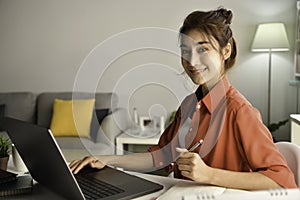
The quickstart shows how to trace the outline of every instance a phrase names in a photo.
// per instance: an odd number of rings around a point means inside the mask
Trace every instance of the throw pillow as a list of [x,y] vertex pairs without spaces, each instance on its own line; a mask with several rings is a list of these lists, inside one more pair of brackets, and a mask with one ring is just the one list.
[[[0,104],[0,118],[1,118],[5,116],[5,104]],[[0,127],[0,131],[4,131],[1,129]]]
[[101,125],[102,122],[105,117],[110,113],[110,109],[96,109],[96,114],[99,124]]
[[53,106],[53,113],[50,128],[54,136],[73,136],[86,137],[90,137],[90,129],[92,117],[92,113],[95,103],[95,99],[70,100],[65,100],[55,99]]
[[0,104],[0,118],[4,116],[5,114],[5,104]]
[[97,109],[96,108],[95,113],[97,115],[92,118],[91,131],[91,137],[95,142],[97,135],[97,131],[98,133],[99,126],[101,126],[101,124],[104,118],[109,114],[110,114],[110,109],[106,108],[108,109]]

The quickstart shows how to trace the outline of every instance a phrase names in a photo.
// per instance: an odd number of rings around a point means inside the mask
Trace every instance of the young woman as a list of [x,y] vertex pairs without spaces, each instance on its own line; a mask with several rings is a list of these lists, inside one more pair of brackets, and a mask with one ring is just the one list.
[[[204,183],[230,188],[252,190],[278,188],[278,187],[293,188],[297,187],[294,180],[294,176],[288,167],[284,158],[279,152],[273,142],[271,134],[263,123],[259,111],[250,104],[229,82],[225,74],[234,65],[237,53],[237,48],[230,26],[232,18],[232,12],[223,8],[206,12],[196,11],[187,16],[180,30],[180,42],[182,66],[193,82],[199,86],[195,93],[185,98],[178,110],[174,121],[163,133],[158,144],[149,148],[149,152],[118,156],[114,155],[104,156],[90,156],[71,162],[70,167],[75,174],[86,166],[102,169],[106,164],[138,171],[151,170],[168,166],[173,163],[172,169],[176,178],[185,178]],[[200,141],[204,143],[191,151],[191,147]]]

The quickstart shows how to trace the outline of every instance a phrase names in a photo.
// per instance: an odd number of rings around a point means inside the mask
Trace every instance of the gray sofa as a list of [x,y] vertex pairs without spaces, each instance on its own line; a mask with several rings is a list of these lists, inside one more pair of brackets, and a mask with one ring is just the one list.
[[[118,96],[114,93],[96,93],[96,94],[81,92],[74,93],[70,92],[47,92],[38,94],[34,94],[30,92],[11,92],[9,93],[0,93],[0,105],[5,105],[4,115],[39,125],[44,127],[49,128],[51,123],[53,102],[55,98],[68,100],[72,99],[81,99],[96,98],[95,107],[92,118],[90,138],[72,137],[57,137],[55,138],[65,156],[68,161],[82,157],[82,156],[90,154],[94,155],[115,154],[115,139],[123,130],[127,129],[127,120],[125,109],[117,108],[118,100]],[[100,125],[97,119],[97,111],[104,110],[108,111],[108,113],[102,120]]]

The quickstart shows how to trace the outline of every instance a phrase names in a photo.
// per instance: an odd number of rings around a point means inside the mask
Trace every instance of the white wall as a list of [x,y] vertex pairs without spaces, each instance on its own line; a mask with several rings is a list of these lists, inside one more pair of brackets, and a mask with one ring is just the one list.
[[[186,94],[190,93],[182,76],[177,75],[182,71],[176,49],[177,41],[176,34],[185,16],[195,9],[215,9],[221,4],[235,12],[232,26],[239,50],[237,65],[230,73],[229,77],[233,85],[248,98],[251,103],[261,111],[264,120],[266,121],[267,97],[268,54],[250,52],[250,47],[257,24],[263,22],[280,21],[285,23],[291,47],[291,52],[273,54],[272,74],[272,104],[271,121],[275,122],[286,118],[296,111],[296,89],[288,84],[289,80],[293,78],[293,63],[295,31],[296,0],[257,0],[247,1],[225,0],[191,0],[187,1],[177,0],[121,0],[0,0],[0,92],[13,91],[30,91],[34,92],[82,90],[93,91],[117,91],[121,98],[120,106],[127,106],[131,110],[135,106],[142,115],[161,108],[168,113],[177,108],[180,101]],[[289,139],[289,124],[276,133],[277,139]],[[138,30],[146,30],[145,27],[161,27],[161,36],[155,34],[158,29],[150,29],[155,33],[142,35]],[[153,48],[146,48],[150,45],[143,41],[155,43]],[[134,49],[140,45],[141,49]],[[112,43],[112,46],[104,46]]]

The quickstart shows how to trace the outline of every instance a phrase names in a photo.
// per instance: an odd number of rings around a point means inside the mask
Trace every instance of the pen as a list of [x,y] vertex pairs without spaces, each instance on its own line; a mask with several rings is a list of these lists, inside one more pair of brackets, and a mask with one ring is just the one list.
[[188,151],[191,152],[195,150],[195,149],[201,145],[202,145],[203,141],[203,139],[201,139],[191,147]]

